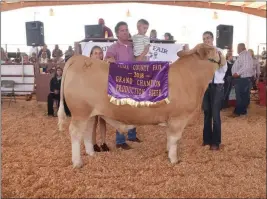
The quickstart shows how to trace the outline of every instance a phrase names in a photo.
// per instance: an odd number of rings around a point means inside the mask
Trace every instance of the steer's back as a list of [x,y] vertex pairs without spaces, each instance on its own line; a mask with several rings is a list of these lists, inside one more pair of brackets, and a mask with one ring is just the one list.
[[83,56],[73,56],[65,65],[70,65],[64,73],[66,73],[64,85],[64,95],[68,106],[74,118],[85,117],[97,115],[104,115],[113,119],[129,124],[153,124],[162,123],[173,117],[193,112],[201,103],[206,88],[214,72],[213,65],[207,61],[199,60],[196,55],[183,58],[170,65],[169,73],[169,96],[170,104],[164,104],[157,107],[150,108],[146,107],[139,108],[135,108],[128,105],[117,106],[109,102],[109,99],[107,94],[108,80],[109,64],[103,61],[93,59]]

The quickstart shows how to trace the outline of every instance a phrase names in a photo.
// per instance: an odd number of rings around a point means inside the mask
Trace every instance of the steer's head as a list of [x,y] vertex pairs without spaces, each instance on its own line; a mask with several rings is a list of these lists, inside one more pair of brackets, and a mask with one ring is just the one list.
[[178,56],[181,57],[187,56],[190,55],[197,55],[198,59],[204,60],[208,60],[213,63],[214,63],[215,68],[217,68],[225,65],[226,64],[226,60],[225,58],[215,47],[207,45],[202,43],[203,44],[199,44],[192,49],[188,51],[182,51],[178,52]]
[[218,67],[224,66],[226,64],[226,60],[223,54],[220,53],[215,47],[207,45],[208,44],[198,44],[193,50],[198,54],[201,60],[208,60],[216,65],[216,69]]

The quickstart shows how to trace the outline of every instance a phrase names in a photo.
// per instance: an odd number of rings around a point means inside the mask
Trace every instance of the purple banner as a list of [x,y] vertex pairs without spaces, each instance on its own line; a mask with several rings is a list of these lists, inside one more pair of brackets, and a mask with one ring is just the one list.
[[111,63],[109,68],[108,89],[108,95],[118,100],[127,99],[132,100],[136,102],[148,102],[155,103],[159,102],[163,100],[167,100],[168,96],[168,80],[169,62],[164,62],[160,61],[158,62],[123,62]]

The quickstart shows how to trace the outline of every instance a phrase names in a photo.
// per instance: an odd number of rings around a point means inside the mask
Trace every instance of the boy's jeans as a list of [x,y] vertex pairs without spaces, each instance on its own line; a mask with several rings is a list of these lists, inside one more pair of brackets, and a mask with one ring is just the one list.
[[[126,139],[124,135],[117,131],[116,132],[116,144],[122,144],[126,143]],[[128,132],[128,139],[131,140],[135,140],[136,138],[136,128],[132,129],[131,128]]]

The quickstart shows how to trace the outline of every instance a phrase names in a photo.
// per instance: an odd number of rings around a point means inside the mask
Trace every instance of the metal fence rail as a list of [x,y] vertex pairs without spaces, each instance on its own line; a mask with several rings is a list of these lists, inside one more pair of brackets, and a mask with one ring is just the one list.
[[[27,44],[1,44],[1,46],[5,51],[6,52],[17,52],[17,49],[20,49],[20,52],[25,52],[23,53],[29,54],[31,47],[26,45]],[[75,47],[74,46],[73,42],[72,44],[58,44],[60,49],[61,49],[63,53],[67,50],[69,46]],[[56,44],[47,44],[48,48],[51,52],[51,54]]]

